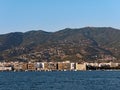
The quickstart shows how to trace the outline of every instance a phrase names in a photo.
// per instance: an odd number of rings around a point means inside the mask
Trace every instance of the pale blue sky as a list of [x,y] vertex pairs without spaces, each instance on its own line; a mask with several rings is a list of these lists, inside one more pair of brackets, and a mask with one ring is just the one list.
[[55,31],[60,30],[66,28],[79,28],[87,26],[102,27],[109,27],[120,28],[120,0],[0,0],[0,34],[12,32],[23,32],[31,30],[36,30]]

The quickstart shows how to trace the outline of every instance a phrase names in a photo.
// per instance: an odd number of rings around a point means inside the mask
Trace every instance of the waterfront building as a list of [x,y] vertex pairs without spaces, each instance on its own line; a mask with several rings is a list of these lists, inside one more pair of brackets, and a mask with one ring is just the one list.
[[44,70],[44,62],[36,62],[35,65],[36,69],[39,71]]
[[45,71],[49,71],[49,69],[48,64],[49,66],[48,62],[44,62],[44,69]]
[[35,63],[31,62],[28,62],[27,67],[29,72],[30,71],[35,71],[36,69]]
[[119,63],[116,63],[110,62],[110,67],[118,67],[119,65]]
[[0,71],[12,71],[12,67],[10,66],[0,66]]
[[28,69],[28,66],[27,68],[28,64],[26,63],[21,63],[22,70],[24,71]]
[[44,70],[50,71],[53,70],[57,70],[57,63],[55,62],[44,62]]
[[110,63],[99,63],[99,67],[110,67]]
[[14,71],[23,71],[27,70],[27,63],[21,62],[15,62],[14,61],[13,66]]
[[57,67],[58,70],[70,70],[71,66],[70,62],[58,62]]
[[22,69],[22,67],[21,67],[19,62],[15,62],[13,65],[15,71],[18,71]]
[[76,70],[86,70],[86,63],[76,63]]
[[74,63],[70,63],[70,70],[75,70],[76,66],[76,64]]
[[49,62],[48,65],[48,69],[51,70],[57,70],[57,63],[55,62]]
[[99,67],[99,63],[86,63],[87,66],[98,67]]

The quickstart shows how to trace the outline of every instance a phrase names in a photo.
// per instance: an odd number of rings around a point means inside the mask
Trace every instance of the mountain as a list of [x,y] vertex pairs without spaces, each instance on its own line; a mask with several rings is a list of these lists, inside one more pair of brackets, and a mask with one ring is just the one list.
[[1,35],[0,36],[0,60],[3,61],[64,61],[69,60],[75,62],[85,62],[83,61],[92,62],[107,62],[111,61],[118,62],[120,61],[120,30],[109,27],[83,27],[85,28],[73,29],[68,28],[55,32],[46,32],[41,30],[35,31],[31,31],[23,33],[19,32],[12,33]]

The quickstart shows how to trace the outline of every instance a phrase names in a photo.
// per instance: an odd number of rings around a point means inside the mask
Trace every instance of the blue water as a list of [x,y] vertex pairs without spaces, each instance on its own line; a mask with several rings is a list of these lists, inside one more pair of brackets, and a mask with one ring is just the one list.
[[78,71],[80,72],[76,71],[78,72],[0,72],[0,90],[120,90],[120,71]]

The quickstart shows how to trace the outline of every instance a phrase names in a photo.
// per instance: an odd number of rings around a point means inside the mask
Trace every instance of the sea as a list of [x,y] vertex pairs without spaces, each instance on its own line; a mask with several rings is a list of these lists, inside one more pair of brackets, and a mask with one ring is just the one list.
[[0,72],[0,90],[120,90],[120,71],[54,71],[52,72]]

